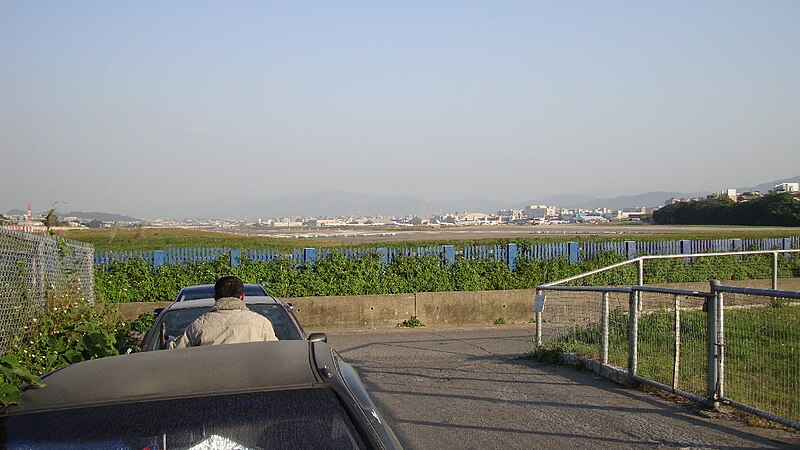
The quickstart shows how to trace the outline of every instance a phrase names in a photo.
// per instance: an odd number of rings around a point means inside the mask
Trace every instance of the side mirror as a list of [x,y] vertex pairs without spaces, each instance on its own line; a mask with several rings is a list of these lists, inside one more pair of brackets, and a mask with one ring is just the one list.
[[288,303],[288,301],[286,304],[290,310],[294,310],[294,305],[292,303]]
[[166,308],[157,308],[153,310],[153,317],[158,317],[158,315]]
[[315,342],[326,342],[327,344],[327,337],[326,333],[311,333],[308,338],[308,341]]

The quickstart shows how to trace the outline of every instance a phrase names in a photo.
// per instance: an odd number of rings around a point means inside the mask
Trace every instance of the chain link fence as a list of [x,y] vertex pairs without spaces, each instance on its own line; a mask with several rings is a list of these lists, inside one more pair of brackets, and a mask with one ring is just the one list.
[[800,423],[800,292],[770,291],[757,292],[753,290],[719,286],[719,301],[723,313],[717,317],[720,332],[719,343],[721,350],[719,393],[720,400],[747,409],[757,409]]
[[0,229],[0,356],[14,349],[24,341],[27,328],[37,316],[49,300],[68,294],[70,298],[93,303],[93,260],[94,250],[92,245],[70,240],[52,237],[41,233],[29,233]]
[[630,288],[553,287],[546,290],[546,305],[542,327],[545,331],[544,341],[557,346],[565,351],[601,361],[605,364],[622,368],[627,366],[628,338],[628,306]]

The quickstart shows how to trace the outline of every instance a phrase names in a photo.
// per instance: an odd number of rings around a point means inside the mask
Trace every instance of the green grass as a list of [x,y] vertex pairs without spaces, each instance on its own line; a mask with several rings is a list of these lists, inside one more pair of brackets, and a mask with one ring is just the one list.
[[[725,321],[726,332],[725,361],[725,397],[795,420],[800,420],[800,350],[800,306],[783,306],[726,310]],[[641,315],[639,323],[639,346],[638,375],[672,386],[674,342],[673,332],[674,320],[672,311],[659,311]],[[678,389],[705,397],[707,378],[706,329],[706,314],[700,311],[681,311],[681,362]],[[574,327],[562,336],[548,343],[540,354],[546,355],[553,351],[575,353],[594,359],[600,359],[600,329],[597,324],[585,327]],[[620,309],[611,314],[609,360],[614,365],[625,367],[628,354],[628,318]]]
[[58,232],[59,236],[92,244],[96,251],[141,251],[174,248],[228,247],[233,248],[266,249],[288,251],[300,247],[317,247],[324,242],[317,240],[305,239],[301,241],[257,236],[245,236],[229,233],[195,230],[167,228],[148,228],[138,235],[137,230],[125,229],[118,230],[115,234],[110,230],[64,230]]
[[[798,233],[785,229],[774,229],[752,230],[752,228],[720,227],[716,230],[712,227],[682,227],[676,232],[649,232],[646,226],[636,228],[648,233],[633,235],[547,235],[539,237],[522,238],[460,239],[456,236],[443,239],[410,241],[386,235],[383,242],[344,243],[340,240],[321,238],[290,239],[261,236],[249,236],[221,232],[175,228],[120,229],[115,232],[109,229],[93,230],[58,230],[59,236],[93,244],[96,250],[105,251],[156,250],[170,248],[227,247],[236,248],[269,249],[289,252],[295,248],[304,247],[327,248],[344,246],[374,248],[382,246],[403,247],[435,246],[449,244],[460,247],[472,245],[535,244],[546,242],[564,242],[569,241],[586,242],[634,240],[639,241],[651,241],[689,239],[718,239],[739,238],[743,239],[781,237],[788,237]],[[399,229],[389,227],[380,229],[386,231],[424,230],[429,228],[407,228]],[[544,227],[531,227],[531,231],[548,230]]]

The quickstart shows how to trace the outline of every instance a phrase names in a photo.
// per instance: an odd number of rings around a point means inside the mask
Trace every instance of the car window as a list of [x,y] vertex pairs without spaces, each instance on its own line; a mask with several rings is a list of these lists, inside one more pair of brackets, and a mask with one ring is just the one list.
[[43,449],[58,448],[118,448],[122,449],[163,448],[185,449],[198,448],[250,448],[355,449],[364,448],[363,441],[336,395],[328,388],[309,389],[213,396],[83,408],[71,410],[22,414],[5,418],[2,423],[3,448],[16,449],[39,448]]
[[260,286],[256,285],[245,285],[244,289],[244,293],[245,297],[250,296],[267,296],[268,294],[264,288]]
[[271,322],[277,338],[280,340],[301,340],[306,338],[300,332],[284,307],[277,304],[252,304],[247,306],[252,310],[268,318]]
[[[196,287],[186,288],[181,291],[176,301],[182,301],[206,298],[214,298],[214,289],[213,285],[208,287]],[[267,296],[268,294],[264,288],[258,285],[244,285],[244,293],[245,297],[252,296]]]
[[[300,340],[304,338],[283,306],[279,304],[250,304],[247,308],[268,318],[272,324],[276,337],[280,340]],[[211,306],[197,308],[168,310],[161,314],[154,326],[155,331],[162,323],[166,324],[167,338],[172,339],[182,334],[187,326],[203,314],[211,310]],[[144,346],[146,350],[156,350],[158,346],[158,332],[152,332]]]

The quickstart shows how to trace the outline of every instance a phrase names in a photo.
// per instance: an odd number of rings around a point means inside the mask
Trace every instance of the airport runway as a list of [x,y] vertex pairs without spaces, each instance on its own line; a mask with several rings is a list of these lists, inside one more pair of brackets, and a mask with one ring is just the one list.
[[[491,226],[458,226],[428,229],[378,228],[359,227],[347,228],[303,228],[281,229],[247,228],[236,229],[235,233],[239,234],[281,238],[292,240],[321,239],[350,244],[384,242],[435,241],[446,241],[492,239],[516,239],[582,237],[599,236],[635,239],[649,235],[690,234],[709,233],[739,233],[773,231],[791,233],[797,233],[797,228],[760,227],[682,226],[654,225],[622,225],[562,224],[557,225],[519,226],[513,225]],[[219,230],[230,234],[231,229]]]

